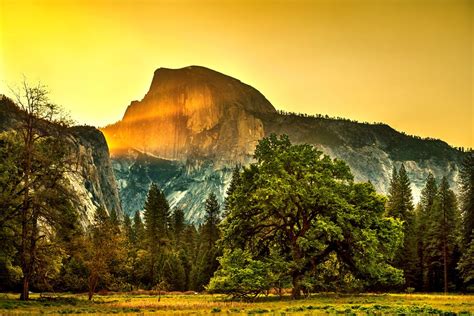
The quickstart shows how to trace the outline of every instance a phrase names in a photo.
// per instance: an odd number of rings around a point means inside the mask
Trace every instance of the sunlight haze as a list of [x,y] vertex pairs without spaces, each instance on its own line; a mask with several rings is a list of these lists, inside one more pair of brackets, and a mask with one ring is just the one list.
[[160,67],[179,68],[191,65],[201,65],[234,77],[259,89],[277,109],[313,114],[318,113],[364,121],[386,123],[398,130],[411,134],[442,139],[455,146],[474,147],[473,106],[473,61],[472,40],[473,5],[471,1],[183,1],[44,1],[0,0],[0,93],[8,94],[8,87],[19,82],[24,74],[31,82],[39,80],[48,86],[53,100],[65,106],[78,123],[103,126],[121,119],[130,101],[142,99],[150,85],[154,70]]

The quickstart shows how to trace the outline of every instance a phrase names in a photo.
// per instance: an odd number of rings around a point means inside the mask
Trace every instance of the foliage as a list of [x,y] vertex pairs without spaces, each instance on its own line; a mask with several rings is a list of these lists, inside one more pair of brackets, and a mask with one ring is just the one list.
[[16,248],[3,260],[6,267],[11,266],[12,259],[21,267],[22,289],[21,298],[27,301],[31,282],[36,282],[38,286],[47,284],[44,274],[54,274],[46,269],[55,267],[61,251],[53,243],[57,231],[63,226],[69,226],[69,221],[74,219],[73,203],[75,198],[65,175],[70,171],[72,152],[66,138],[69,121],[62,115],[60,107],[51,103],[46,88],[39,84],[33,87],[24,81],[21,88],[12,91],[19,108],[18,124],[15,132],[8,132],[0,141],[1,147],[0,180],[1,184],[0,203],[2,210],[0,217],[0,235],[6,238],[6,249]]
[[394,167],[391,180],[386,208],[387,215],[400,220],[403,222],[403,231],[404,235],[403,246],[399,248],[392,263],[396,267],[404,271],[405,283],[405,287],[414,287],[417,281],[417,275],[419,275],[418,256],[417,252],[416,225],[412,193],[409,179],[403,163],[398,170]]
[[223,293],[228,294],[235,298],[247,300],[253,299],[265,291],[270,289],[272,282],[269,264],[261,261],[252,259],[252,256],[249,251],[244,251],[240,249],[233,249],[235,250],[226,249],[222,257],[218,258],[221,267],[214,275],[206,289],[212,293]]
[[473,238],[464,253],[459,262],[457,267],[460,272],[462,279],[465,284],[473,284],[474,282],[474,238]]
[[392,258],[395,251],[400,244],[402,236],[400,221],[383,217],[385,199],[376,193],[372,185],[367,183],[355,183],[347,165],[340,160],[332,160],[309,145],[292,145],[287,136],[278,137],[272,135],[260,141],[255,152],[256,162],[243,169],[235,189],[227,198],[226,203],[228,213],[222,224],[223,236],[221,242],[224,248],[231,249],[240,248],[251,253],[255,260],[264,260],[271,253],[276,253],[291,265],[287,275],[291,277],[294,297],[299,297],[303,278],[308,273],[313,273],[323,268],[331,253],[335,253],[341,264],[351,271],[356,278],[364,279],[367,284],[372,283],[392,284],[401,282],[400,271],[390,266],[387,261]]
[[470,151],[466,156],[462,164],[460,172],[460,182],[459,180],[460,188],[460,197],[462,213],[463,223],[463,243],[466,247],[471,241],[473,236],[472,233],[474,230],[474,151]]
[[100,281],[102,281],[104,287],[110,287],[113,283],[118,281],[118,273],[113,273],[120,269],[121,260],[124,256],[123,249],[124,251],[122,235],[119,227],[103,208],[98,208],[94,217],[94,222],[90,229],[87,241],[87,250],[85,264],[89,272],[88,281],[89,300],[91,300]]
[[145,228],[146,248],[148,251],[148,285],[152,287],[163,281],[165,265],[169,264],[167,259],[168,253],[169,241],[170,211],[168,203],[163,193],[156,184],[152,183],[150,187],[144,209]]
[[220,238],[220,234],[218,226],[220,222],[220,206],[214,193],[210,193],[205,202],[205,214],[204,223],[200,229],[199,234],[199,249],[198,254],[196,257],[196,264],[193,268],[191,275],[191,288],[198,290],[204,289],[204,285],[208,284],[213,274],[217,269],[219,265],[217,258],[220,253],[216,245],[217,240]]
[[457,268],[459,271],[464,284],[467,287],[474,288],[474,151],[470,151],[463,162],[460,174],[460,189],[461,193],[460,197],[462,217],[462,241],[461,246],[464,251],[460,260]]

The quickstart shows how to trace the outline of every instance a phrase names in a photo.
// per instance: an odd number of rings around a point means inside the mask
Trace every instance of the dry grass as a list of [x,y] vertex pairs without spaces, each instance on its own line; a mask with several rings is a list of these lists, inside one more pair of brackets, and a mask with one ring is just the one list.
[[474,315],[474,295],[402,294],[370,294],[348,295],[330,293],[313,295],[309,298],[301,300],[295,300],[285,297],[281,300],[275,296],[266,297],[251,303],[226,300],[225,296],[215,295],[206,295],[186,293],[168,293],[158,298],[157,293],[142,292],[132,293],[106,293],[95,296],[94,301],[89,303],[85,295],[63,294],[60,298],[52,300],[43,300],[37,295],[33,295],[33,300],[29,302],[20,302],[11,294],[0,294],[0,314],[22,315],[29,314],[78,314],[82,313],[92,315],[106,314],[155,315],[248,315],[256,314],[271,315],[316,315],[339,314],[362,315],[413,314]]

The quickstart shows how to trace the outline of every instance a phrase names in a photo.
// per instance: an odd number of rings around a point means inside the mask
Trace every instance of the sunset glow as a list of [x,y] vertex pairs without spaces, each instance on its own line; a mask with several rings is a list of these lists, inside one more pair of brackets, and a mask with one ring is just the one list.
[[473,106],[473,2],[468,0],[434,1],[186,1],[116,0],[52,1],[0,0],[0,93],[8,93],[8,86],[17,83],[23,75],[33,81],[39,80],[48,86],[53,100],[65,106],[78,122],[102,127],[121,119],[130,101],[142,99],[149,88],[154,70],[159,67],[179,68],[191,65],[202,65],[234,77],[259,89],[277,109],[313,114],[319,113],[372,122],[384,122],[401,131],[422,136],[440,138],[455,146],[474,147]]

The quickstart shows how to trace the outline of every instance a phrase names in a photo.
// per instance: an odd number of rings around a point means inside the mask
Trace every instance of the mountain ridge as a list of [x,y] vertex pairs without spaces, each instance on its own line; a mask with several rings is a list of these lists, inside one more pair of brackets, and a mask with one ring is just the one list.
[[[427,175],[431,171],[437,178],[446,175],[452,185],[456,182],[463,153],[440,140],[424,139],[399,132],[386,124],[374,123],[360,123],[345,119],[328,118],[327,116],[286,113],[279,111],[256,89],[236,79],[216,71],[200,66],[191,66],[179,69],[158,68],[154,73],[150,88],[141,101],[134,101],[127,108],[122,120],[101,129],[111,149],[114,168],[120,165],[121,172],[116,174],[119,179],[122,200],[133,199],[125,202],[127,214],[139,210],[144,201],[147,188],[151,182],[158,182],[174,206],[184,208],[189,221],[199,221],[202,213],[200,204],[205,198],[204,194],[210,190],[223,192],[230,181],[232,167],[238,164],[244,165],[251,162],[254,149],[260,139],[271,134],[288,134],[293,143],[306,143],[314,145],[333,158],[340,158],[347,162],[355,176],[356,181],[371,181],[380,193],[386,193],[392,169],[404,163],[411,180],[414,196],[417,201]],[[150,167],[155,157],[172,162],[168,165],[176,167],[174,179],[162,177]],[[141,159],[133,159],[129,153],[132,148],[142,154]],[[137,178],[133,170],[141,170],[142,178]],[[212,173],[221,174],[214,178]]]

